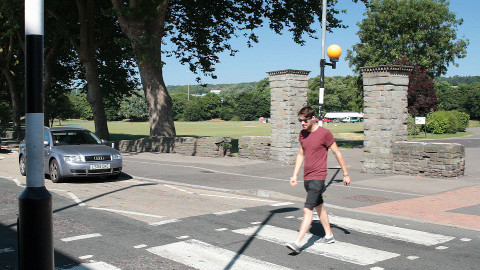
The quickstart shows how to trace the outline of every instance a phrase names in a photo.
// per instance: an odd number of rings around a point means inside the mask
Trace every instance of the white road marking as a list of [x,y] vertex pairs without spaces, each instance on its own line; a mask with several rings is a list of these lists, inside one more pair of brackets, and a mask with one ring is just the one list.
[[183,236],[175,237],[180,240],[187,239],[191,236],[184,235],[186,236]]
[[164,186],[183,192],[200,196],[212,197],[225,198],[230,199],[247,200],[251,201],[270,202],[277,202],[275,201],[266,199],[250,198],[246,197],[230,196],[214,194],[208,194],[193,192],[189,191],[170,185],[165,184]]
[[439,246],[435,248],[438,250],[444,250],[449,248],[445,246],[444,246]]
[[83,263],[77,266],[70,268],[62,268],[58,270],[121,270],[121,269],[107,263],[103,262],[99,262],[92,261],[88,263]]
[[[399,254],[380,250],[356,245],[337,241],[332,244],[315,244],[305,247],[304,251],[315,254],[320,255],[355,264],[364,266],[374,264],[386,260],[400,256]],[[269,225],[257,226],[235,230],[233,232],[249,236],[255,235],[256,238],[283,245],[287,239],[295,239],[297,235],[297,231],[277,227]],[[314,239],[318,237],[308,233],[305,236],[303,245],[310,238]]]
[[[132,160],[128,160],[128,162],[133,162],[147,164],[152,164],[156,166],[165,166],[180,167],[196,169],[204,171],[208,171],[213,173],[217,173],[236,176],[247,177],[253,178],[266,179],[285,182],[289,182],[291,180],[268,177],[251,175],[242,174],[226,172],[214,170],[207,168],[200,167],[194,166],[180,165],[172,164],[168,164],[149,162],[138,161]],[[137,178],[142,179],[139,177],[134,176],[134,178]]]
[[177,219],[169,219],[171,220],[166,220],[157,222],[149,223],[149,225],[156,226],[163,225],[171,223],[179,222],[181,220]]
[[143,248],[148,246],[145,244],[141,244],[139,245],[134,246],[134,248],[138,249]]
[[219,228],[214,230],[218,231],[226,231],[229,229],[225,228]]
[[289,219],[293,219],[296,217],[294,216],[287,216],[284,218]]
[[468,242],[472,240],[468,238],[467,238],[462,238],[459,240],[466,242]]
[[3,253],[13,252],[14,250],[14,249],[9,247],[9,248],[0,249],[0,254]]
[[91,258],[94,256],[92,255],[86,255],[84,256],[80,256],[79,259],[83,259],[82,260]]
[[384,270],[384,268],[380,267],[374,267],[370,268],[370,270]]
[[260,270],[265,270],[278,269],[283,270],[290,269],[271,263],[267,262],[211,245],[197,240],[192,239],[184,241],[150,248],[147,251],[162,257],[187,265],[196,269],[205,270],[243,269],[247,270],[251,269]]
[[409,229],[391,226],[372,222],[330,215],[329,218],[330,222],[344,229],[349,229],[372,235],[387,237],[393,239],[427,246],[431,246],[447,242],[455,238],[455,237],[448,236]]
[[128,214],[144,216],[150,217],[161,218],[165,218],[165,216],[161,216],[150,214],[141,213],[137,212],[128,211],[113,209],[105,208],[93,207],[89,207],[89,209],[99,210],[113,212],[123,213]]
[[243,211],[247,211],[243,209],[234,209],[232,210],[228,210],[214,213],[212,214],[219,215],[223,215],[228,214],[235,213]]
[[281,202],[283,203],[272,204],[271,206],[275,207],[282,206],[292,205],[295,203],[289,202]]
[[86,204],[81,201],[75,194],[71,192],[67,192],[67,193],[77,204],[81,206],[85,206]]
[[254,225],[258,225],[262,223],[263,222],[251,222],[250,224]]
[[22,185],[20,181],[18,179],[14,178],[13,179],[13,180],[17,186],[22,187]]
[[67,242],[79,240],[92,238],[97,237],[103,236],[102,235],[98,233],[96,233],[92,234],[82,235],[71,237],[59,239],[62,241]]
[[418,259],[420,257],[416,256],[408,256],[407,259],[412,260]]

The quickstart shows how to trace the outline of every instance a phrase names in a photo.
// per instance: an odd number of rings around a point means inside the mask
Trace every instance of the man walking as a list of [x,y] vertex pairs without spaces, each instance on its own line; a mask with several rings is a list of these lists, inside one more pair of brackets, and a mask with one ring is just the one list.
[[348,174],[348,170],[342,155],[331,132],[327,129],[321,127],[316,123],[315,110],[308,106],[302,108],[298,114],[298,119],[303,128],[299,136],[299,140],[301,144],[296,159],[293,175],[290,180],[290,185],[293,186],[297,185],[297,176],[304,161],[304,187],[307,193],[306,202],[305,201],[303,220],[300,226],[299,232],[295,241],[285,245],[291,250],[296,253],[301,252],[301,243],[303,238],[311,225],[313,217],[313,208],[317,211],[321,223],[325,232],[325,236],[320,240],[325,243],[333,243],[335,240],[330,225],[327,212],[323,204],[322,192],[325,186],[325,181],[327,174],[327,156],[329,148],[332,151],[343,171],[343,183],[348,186],[351,180]]

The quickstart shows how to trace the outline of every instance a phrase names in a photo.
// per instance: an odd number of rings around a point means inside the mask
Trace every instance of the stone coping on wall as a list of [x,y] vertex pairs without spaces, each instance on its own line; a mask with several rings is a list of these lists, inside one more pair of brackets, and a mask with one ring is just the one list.
[[272,71],[266,73],[270,76],[284,75],[288,74],[301,75],[307,75],[311,72],[310,71],[304,70],[286,69],[282,70],[274,71]]
[[372,66],[362,67],[361,69],[363,74],[364,73],[385,72],[409,72],[413,70],[413,67],[411,66],[399,65],[380,65],[376,66]]

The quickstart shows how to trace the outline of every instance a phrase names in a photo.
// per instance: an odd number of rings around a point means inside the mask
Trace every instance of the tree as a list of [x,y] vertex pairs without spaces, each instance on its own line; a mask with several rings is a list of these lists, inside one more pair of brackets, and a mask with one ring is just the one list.
[[465,102],[465,99],[460,91],[459,87],[452,87],[446,80],[441,82],[437,83],[434,87],[438,102],[438,109],[444,111],[458,110],[462,107]]
[[111,4],[109,0],[76,0],[74,5],[68,1],[51,1],[47,7],[48,13],[61,23],[62,28],[79,57],[80,62],[83,66],[85,72],[80,76],[86,78],[86,86],[87,100],[92,108],[96,134],[103,139],[109,139],[104,96],[109,95],[114,98],[121,97],[125,91],[120,89],[134,90],[135,82],[128,79],[132,74],[128,71],[132,66],[130,62],[129,54],[125,48],[126,44],[121,42],[120,36],[120,29],[115,17],[107,11],[111,9]]
[[[325,80],[324,107],[326,112],[357,112],[362,111],[363,102],[362,95],[359,94],[359,90],[356,81],[356,77],[350,76],[344,77],[326,77]],[[319,95],[318,91],[320,83],[320,75],[310,80],[307,104],[318,111],[318,102],[319,100],[318,95]]]
[[435,93],[433,80],[418,66],[414,66],[414,68],[409,74],[409,81],[407,98],[408,100],[408,112],[413,116],[425,116],[432,111],[435,111],[437,108],[437,102],[438,104],[436,93]]
[[122,117],[136,121],[144,121],[148,120],[148,108],[145,102],[145,98],[144,97],[143,92],[139,92],[132,95],[121,101],[120,106],[118,113]]
[[466,48],[469,43],[468,39],[457,39],[456,28],[463,23],[463,19],[456,19],[455,13],[449,10],[448,2],[444,0],[372,0],[367,7],[366,16],[359,25],[360,29],[358,33],[361,42],[354,45],[353,50],[348,50],[346,59],[350,62],[350,66],[354,66],[358,73],[361,67],[394,63],[398,59],[406,58],[412,65],[418,65],[432,78],[446,73],[447,67],[451,64],[457,66],[454,59],[466,57]]
[[22,17],[23,5],[19,5],[13,1],[0,1],[0,8],[0,70],[8,87],[1,89],[8,89],[11,102],[14,136],[16,137],[20,135],[21,129],[21,123],[20,118],[23,111],[21,99],[23,91],[24,80],[22,74],[24,74],[24,57],[23,57],[21,40],[23,36],[21,33]]
[[[232,38],[237,37],[241,34],[248,38],[249,45],[258,41],[258,36],[254,33],[255,29],[267,23],[278,35],[286,29],[293,34],[294,41],[300,44],[304,44],[303,35],[313,36],[316,30],[311,27],[321,16],[320,0],[300,0],[213,0],[207,1],[185,0],[132,0],[128,1],[118,0],[111,0],[117,13],[119,23],[123,31],[131,41],[150,113],[150,136],[175,136],[175,129],[171,110],[172,102],[164,82],[162,71],[162,49],[166,56],[175,56],[183,64],[187,64],[192,72],[200,72],[214,78],[215,64],[219,62],[217,54],[226,51],[233,55],[237,52],[228,41]],[[334,8],[336,1],[328,1],[328,28],[346,27],[334,16],[340,12]],[[172,45],[172,49],[168,51],[161,45],[168,40]]]
[[270,113],[271,99],[270,91],[269,78],[265,78],[260,81],[257,84],[253,90],[251,91],[254,97],[255,101],[257,105],[257,116],[260,117],[266,117],[266,118],[270,117]]

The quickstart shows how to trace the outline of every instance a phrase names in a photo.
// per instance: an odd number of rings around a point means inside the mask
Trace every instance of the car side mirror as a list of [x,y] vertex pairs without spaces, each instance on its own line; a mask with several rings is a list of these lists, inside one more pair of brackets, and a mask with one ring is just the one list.
[[48,146],[49,145],[49,141],[45,140],[44,139],[44,143],[43,141],[44,146]]

